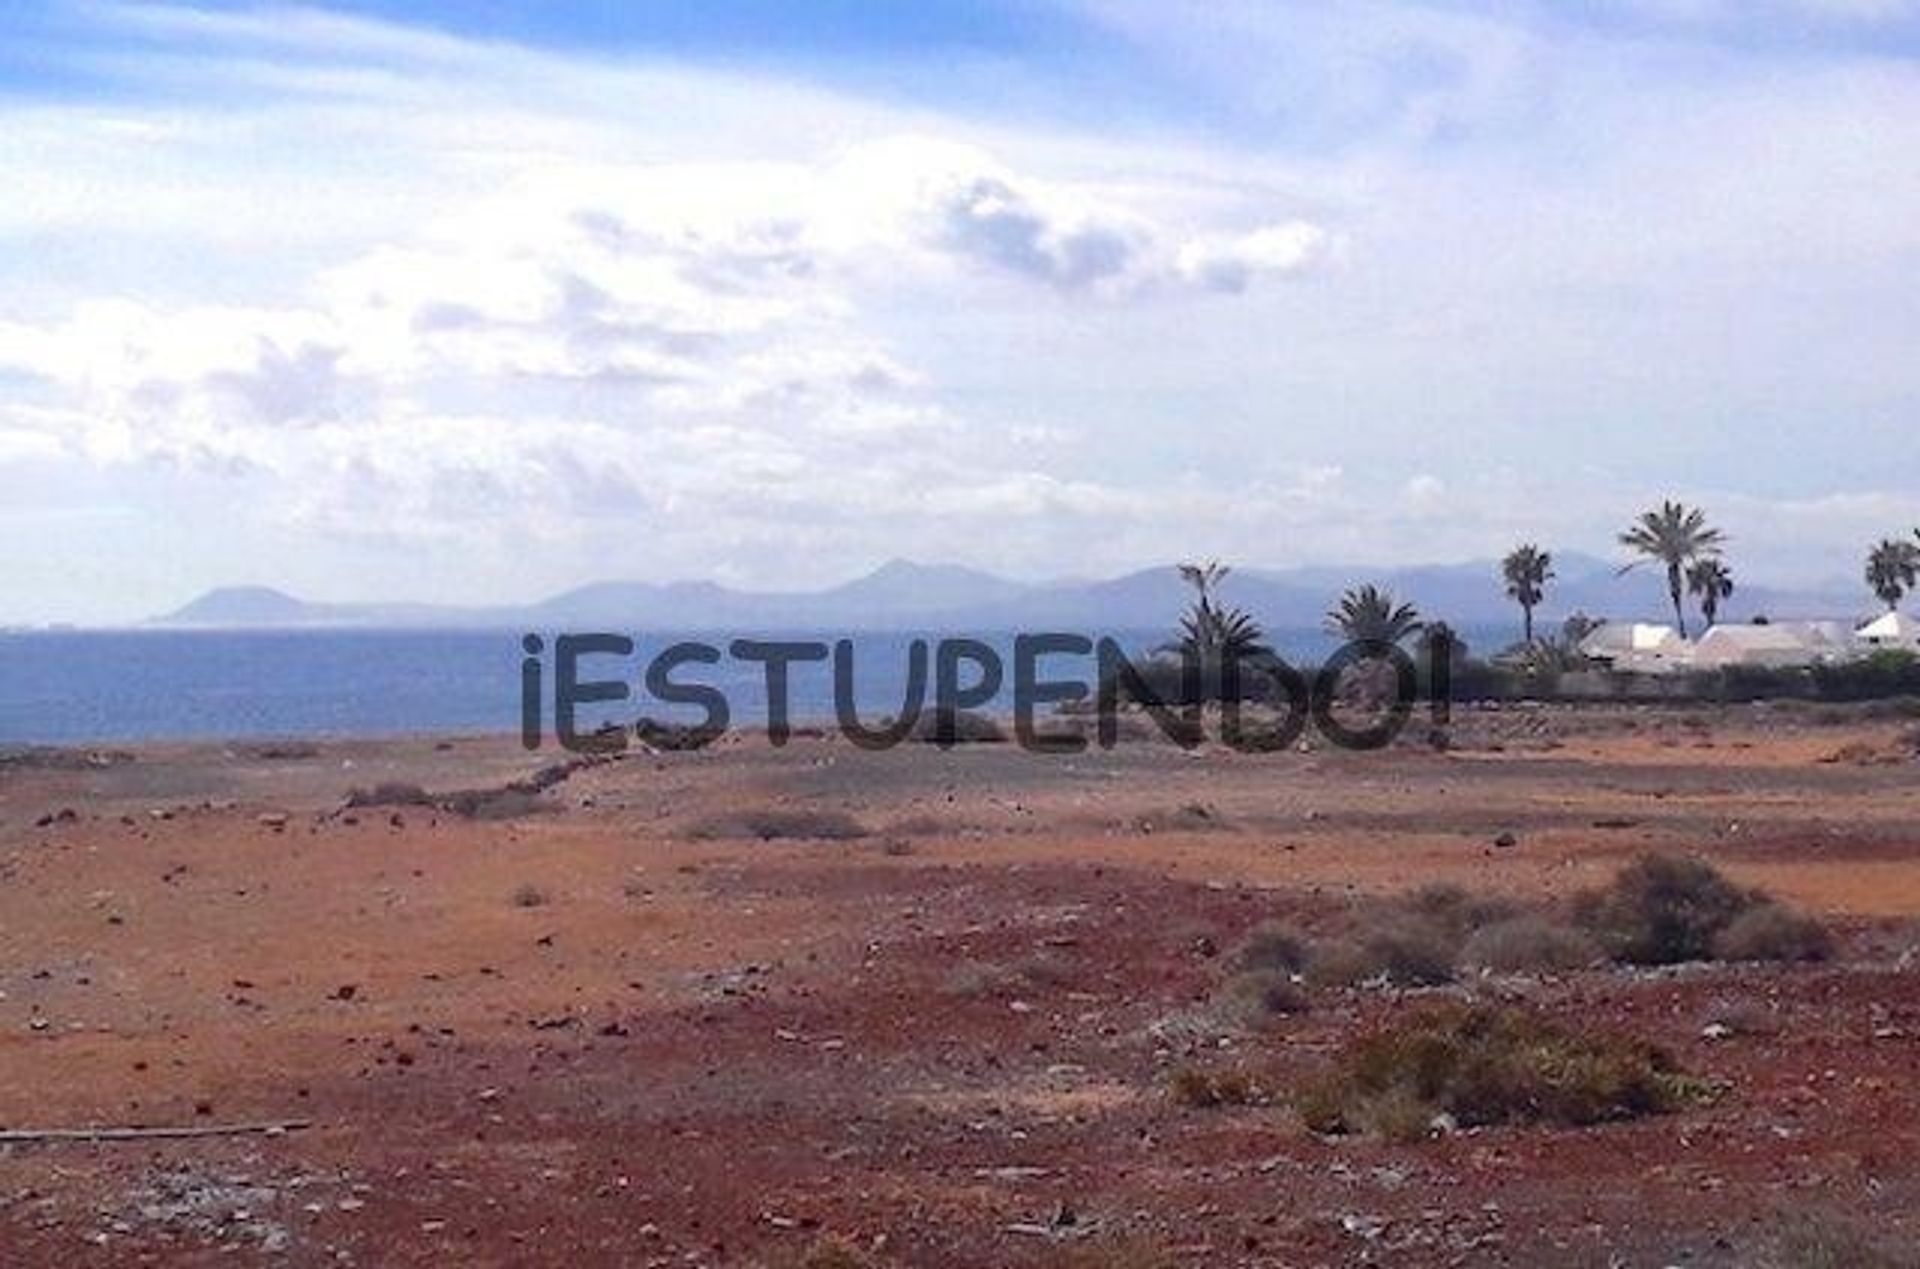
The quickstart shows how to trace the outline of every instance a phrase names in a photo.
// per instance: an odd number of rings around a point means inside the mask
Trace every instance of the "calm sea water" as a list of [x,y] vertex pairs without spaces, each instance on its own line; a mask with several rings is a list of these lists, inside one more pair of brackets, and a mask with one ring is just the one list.
[[[54,743],[280,736],[371,736],[432,731],[509,731],[519,727],[520,635],[510,631],[214,631],[130,630],[0,633],[0,743]],[[630,702],[582,709],[582,722],[685,717],[647,697],[641,683],[648,660],[671,642],[690,637],[725,646],[738,633],[634,634],[638,646],[632,658],[594,658],[583,662],[583,677],[624,678],[636,691]],[[904,692],[909,634],[869,634],[855,637],[855,700],[864,718],[898,712]],[[761,667],[726,659],[716,666],[682,666],[675,679],[713,684],[726,694],[736,725],[765,719],[765,693]],[[834,713],[831,666],[813,663],[792,667],[791,710],[796,719],[826,719]],[[1334,644],[1319,630],[1275,631],[1275,647],[1299,663],[1318,661]],[[1045,676],[1094,679],[1094,658],[1056,657],[1044,662]],[[989,709],[1010,709],[1012,634],[971,634],[997,649],[1009,667],[1001,696]],[[1168,638],[1168,631],[1110,631],[1129,651],[1151,648]],[[834,635],[788,633],[761,637],[826,639]]]

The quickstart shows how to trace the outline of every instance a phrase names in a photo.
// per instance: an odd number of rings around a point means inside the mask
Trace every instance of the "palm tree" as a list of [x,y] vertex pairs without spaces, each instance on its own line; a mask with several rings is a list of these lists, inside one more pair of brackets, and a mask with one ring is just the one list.
[[[1644,512],[1629,530],[1619,535],[1619,542],[1650,560],[1664,565],[1669,593],[1679,632],[1683,638],[1687,634],[1682,603],[1683,570],[1688,563],[1698,558],[1718,556],[1725,540],[1724,533],[1706,524],[1704,512],[1673,501],[1665,501],[1659,510]],[[1618,571],[1624,573],[1643,561],[1634,561]]]
[[1217,586],[1230,572],[1229,567],[1216,561],[1203,564],[1182,564],[1178,566],[1182,579],[1196,590],[1196,599],[1181,619],[1181,637],[1162,648],[1196,660],[1206,674],[1213,675],[1228,658],[1241,660],[1266,650],[1263,630],[1246,611],[1222,603],[1217,596]]
[[1542,551],[1532,544],[1523,544],[1507,556],[1502,563],[1502,572],[1506,585],[1506,593],[1523,608],[1523,641],[1530,645],[1534,642],[1533,611],[1544,597],[1546,583],[1554,577],[1550,553]]
[[1345,592],[1336,608],[1327,613],[1326,625],[1329,632],[1344,636],[1349,642],[1372,641],[1396,644],[1424,627],[1414,605],[1397,602],[1391,593],[1369,584]]
[[1890,611],[1896,610],[1903,595],[1915,586],[1920,577],[1920,545],[1892,539],[1884,539],[1873,547],[1867,559],[1864,579]]
[[1710,628],[1714,625],[1721,602],[1733,594],[1734,582],[1730,571],[1722,561],[1716,558],[1707,557],[1695,560],[1688,569],[1686,579],[1689,592],[1698,597],[1705,624]]

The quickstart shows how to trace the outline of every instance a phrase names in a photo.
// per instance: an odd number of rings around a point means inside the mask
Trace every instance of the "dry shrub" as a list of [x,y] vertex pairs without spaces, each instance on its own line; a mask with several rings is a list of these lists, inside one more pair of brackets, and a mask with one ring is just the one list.
[[636,740],[653,749],[660,751],[691,751],[701,749],[716,741],[724,732],[691,725],[666,722],[643,716],[634,724],[633,733]]
[[1055,990],[1065,988],[1072,980],[1072,966],[1056,956],[1045,954],[1035,954],[1009,962],[970,960],[963,962],[948,973],[942,988],[947,994],[969,997],[1015,994],[1033,990]]
[[1818,919],[1775,902],[1765,902],[1750,908],[1736,917],[1714,938],[1714,951],[1721,959],[1745,961],[1820,961],[1828,959],[1833,953],[1833,937]]
[[1257,1027],[1279,1017],[1305,1012],[1309,1006],[1307,994],[1288,974],[1275,970],[1250,970],[1231,977],[1220,987],[1217,997],[1223,1012],[1234,1021],[1244,1026]]
[[1262,1099],[1260,1089],[1251,1075],[1237,1068],[1209,1069],[1191,1066],[1182,1066],[1174,1071],[1169,1080],[1169,1094],[1177,1104],[1196,1109],[1211,1109],[1232,1105],[1250,1105]]
[[1716,938],[1740,915],[1767,900],[1763,893],[1742,889],[1701,859],[1650,853],[1622,870],[1607,888],[1583,893],[1575,900],[1575,919],[1617,959],[1635,964],[1664,964],[1711,959]]
[[1731,1035],[1753,1036],[1775,1034],[1780,1028],[1779,1019],[1772,1006],[1763,1000],[1746,997],[1721,997],[1709,1002],[1700,1015],[1702,1029],[1716,1027]]
[[1453,981],[1458,939],[1454,933],[1441,923],[1417,914],[1390,912],[1349,940],[1334,941],[1315,949],[1307,967],[1310,979],[1327,985],[1348,985],[1376,981],[1404,987],[1431,986]]
[[549,901],[549,896],[537,886],[531,883],[523,883],[515,889],[510,897],[513,905],[522,908],[533,908],[546,905]]
[[933,707],[922,711],[909,732],[910,740],[944,746],[959,744],[1004,743],[1007,735],[993,718],[969,710]]
[[1130,822],[1131,830],[1142,833],[1169,832],[1208,832],[1229,830],[1229,826],[1216,809],[1202,803],[1195,802],[1168,809],[1150,811],[1137,816]]
[[1459,960],[1464,968],[1504,973],[1564,972],[1588,966],[1601,958],[1604,952],[1593,938],[1582,931],[1538,915],[1527,914],[1507,918],[1476,930],[1463,946]]
[[836,810],[809,808],[759,808],[724,812],[703,817],[688,827],[688,834],[697,839],[753,838],[761,840],[847,840],[865,836],[868,830],[849,814]]
[[408,806],[429,806],[434,804],[431,796],[418,784],[399,781],[383,781],[369,788],[353,788],[348,794],[345,805],[349,808]]
[[1682,1074],[1663,1051],[1653,1045],[1607,1034],[1575,1031],[1545,1017],[1514,1006],[1450,1005],[1424,1010],[1349,1043],[1337,1056],[1332,1073],[1303,1093],[1298,1104],[1309,1127],[1322,1132],[1398,1130],[1445,1115],[1464,1128],[1526,1121],[1575,1126],[1672,1111],[1697,1096],[1701,1087]]
[[1459,886],[1446,883],[1432,883],[1414,892],[1403,901],[1406,908],[1462,939],[1481,928],[1519,915],[1523,909],[1516,901],[1502,896],[1476,895]]
[[537,791],[513,785],[489,789],[460,790],[446,795],[438,803],[443,809],[466,818],[483,821],[505,820],[555,809],[553,804],[542,799]]
[[1290,927],[1277,922],[1264,922],[1251,930],[1238,952],[1237,964],[1244,971],[1271,971],[1287,974],[1299,973],[1309,961],[1309,948],[1306,940]]

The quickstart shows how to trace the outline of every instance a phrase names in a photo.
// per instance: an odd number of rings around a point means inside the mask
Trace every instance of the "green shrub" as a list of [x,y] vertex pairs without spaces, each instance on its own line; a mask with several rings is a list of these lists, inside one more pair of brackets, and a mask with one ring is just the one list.
[[1579,1032],[1517,1006],[1449,1005],[1421,1011],[1353,1041],[1337,1055],[1332,1072],[1301,1095],[1296,1103],[1309,1126],[1320,1132],[1404,1131],[1444,1114],[1464,1128],[1526,1121],[1578,1126],[1675,1110],[1699,1094],[1700,1086],[1682,1074],[1663,1050],[1639,1041],[1606,1034]]

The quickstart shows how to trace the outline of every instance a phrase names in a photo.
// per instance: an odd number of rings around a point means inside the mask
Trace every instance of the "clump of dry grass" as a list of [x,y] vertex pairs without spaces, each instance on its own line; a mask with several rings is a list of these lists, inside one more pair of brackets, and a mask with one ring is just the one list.
[[510,899],[513,906],[521,908],[534,908],[544,906],[550,901],[548,894],[538,886],[530,882],[523,883],[512,892]]
[[1269,921],[1256,926],[1247,936],[1239,949],[1236,960],[1239,968],[1245,971],[1268,971],[1290,974],[1298,973],[1305,968],[1309,958],[1309,945],[1307,940],[1292,928],[1279,922]]
[[1230,827],[1217,809],[1201,802],[1189,802],[1176,807],[1149,811],[1136,816],[1130,822],[1131,831],[1148,834],[1155,833],[1189,833],[1227,831]]
[[1458,959],[1463,969],[1514,974],[1572,971],[1593,964],[1604,956],[1600,945],[1588,934],[1539,914],[1522,914],[1489,924],[1473,932],[1462,948]]
[[701,840],[739,838],[767,840],[848,840],[866,836],[868,831],[857,819],[843,811],[817,808],[757,808],[722,812],[703,817],[688,826],[687,835]]
[[368,788],[356,787],[350,790],[345,802],[347,808],[418,806],[432,806],[435,800],[417,783],[398,781],[382,781]]
[[1336,1133],[1372,1131],[1401,1136],[1444,1115],[1463,1128],[1529,1121],[1574,1126],[1672,1111],[1699,1097],[1704,1087],[1682,1074],[1665,1052],[1653,1045],[1605,1033],[1580,1031],[1515,1006],[1449,1005],[1419,1011],[1349,1043],[1336,1057],[1332,1072],[1301,1094],[1297,1104],[1308,1125],[1317,1131]]
[[1216,994],[1217,1003],[1229,1019],[1243,1026],[1258,1027],[1276,1018],[1305,1012],[1309,1006],[1307,992],[1288,974],[1275,970],[1248,970],[1227,979]]
[[967,960],[952,968],[942,985],[947,994],[966,997],[976,997],[1007,994],[1036,990],[1058,990],[1069,984],[1072,978],[1072,967],[1058,957],[1039,952],[1010,961]]
[[1714,951],[1721,959],[1747,961],[1823,961],[1833,953],[1833,936],[1818,919],[1775,902],[1764,902],[1748,909],[1735,918],[1714,937]]
[[1177,1104],[1194,1109],[1212,1109],[1226,1106],[1255,1104],[1265,1098],[1254,1078],[1247,1072],[1238,1068],[1211,1069],[1194,1066],[1180,1066],[1169,1077],[1169,1094]]
[[1376,982],[1405,987],[1433,986],[1453,981],[1457,936],[1439,923],[1418,914],[1396,910],[1383,913],[1349,939],[1334,940],[1314,948],[1307,967],[1308,977],[1317,984],[1337,986]]

